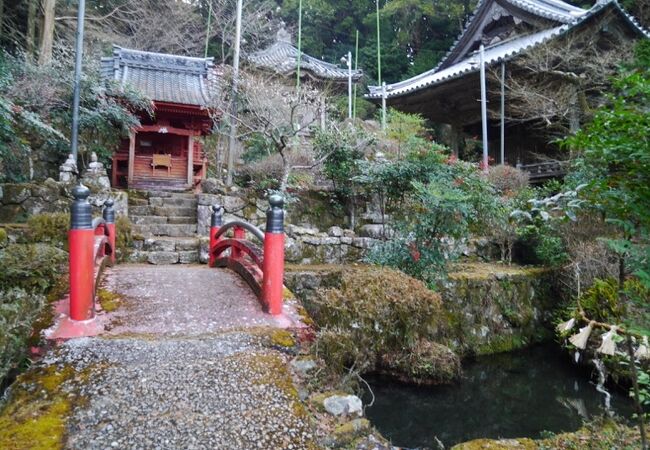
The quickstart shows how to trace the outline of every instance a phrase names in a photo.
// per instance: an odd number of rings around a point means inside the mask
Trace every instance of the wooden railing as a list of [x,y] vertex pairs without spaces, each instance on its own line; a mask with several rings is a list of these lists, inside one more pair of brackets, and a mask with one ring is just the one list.
[[538,163],[522,165],[518,164],[517,167],[529,173],[531,183],[532,182],[541,181],[550,178],[558,178],[564,176],[566,172],[565,163],[561,161],[554,160],[552,161],[547,161]]
[[[241,221],[233,221],[223,225],[223,208],[218,205],[213,205],[213,209],[210,238],[209,263],[210,267],[228,267],[240,275],[246,281],[257,296],[265,310],[273,315],[280,315],[283,309],[284,245],[284,228],[283,224],[284,214],[282,196],[272,196],[269,200],[270,207],[267,213],[266,229],[264,233],[256,227],[249,223]],[[263,244],[263,249],[246,239],[246,231]],[[232,229],[232,236],[226,238],[226,233]]]

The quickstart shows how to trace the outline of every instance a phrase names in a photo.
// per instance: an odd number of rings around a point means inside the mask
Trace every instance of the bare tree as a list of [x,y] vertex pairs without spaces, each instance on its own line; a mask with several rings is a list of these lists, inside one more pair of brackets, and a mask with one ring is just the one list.
[[293,85],[290,86],[281,79],[272,75],[242,72],[240,76],[239,101],[239,117],[233,117],[230,113],[229,99],[225,96],[217,100],[214,107],[220,111],[221,120],[237,120],[239,127],[239,140],[244,141],[256,133],[272,143],[273,153],[268,156],[281,160],[281,170],[278,177],[280,192],[286,191],[292,171],[313,169],[324,161],[328,155],[315,159],[311,153],[307,159],[303,150],[308,146],[306,139],[310,133],[310,129],[320,117],[321,99],[324,94],[316,88],[304,85],[298,93]]
[[49,63],[52,59],[52,52],[54,41],[55,17],[56,0],[42,0],[41,6],[43,11],[43,25],[41,33],[41,40],[38,59],[39,65],[44,65]]
[[[574,36],[540,46],[528,52],[523,56],[508,63],[506,83],[506,119],[513,123],[524,122],[536,127],[540,133],[550,139],[559,137],[577,131],[581,124],[589,120],[593,110],[603,99],[603,95],[609,88],[611,77],[616,71],[619,65],[632,54],[633,43],[629,39],[616,37],[604,38],[601,32],[587,36]],[[489,94],[494,97],[499,95],[497,88],[500,84],[500,70],[495,70],[490,73],[491,81],[490,85],[496,89]],[[491,117],[499,118],[499,110],[490,110]],[[491,102],[498,106],[500,102]]]
[[[141,50],[194,56],[203,55],[206,36],[208,32],[207,17],[210,1],[212,16],[209,37],[213,49],[217,43],[217,60],[224,61],[230,57],[235,24],[234,11],[235,2],[231,0],[172,0],[162,2],[158,0],[112,0],[97,2],[96,6],[88,8],[86,19],[86,36],[91,46],[105,49],[107,42]],[[271,2],[267,0],[245,3],[243,13],[243,25],[242,32],[246,47],[254,47],[272,37],[270,32],[272,12]],[[63,11],[55,20],[62,25],[57,32],[61,40],[73,40],[76,24],[76,17],[72,9]]]

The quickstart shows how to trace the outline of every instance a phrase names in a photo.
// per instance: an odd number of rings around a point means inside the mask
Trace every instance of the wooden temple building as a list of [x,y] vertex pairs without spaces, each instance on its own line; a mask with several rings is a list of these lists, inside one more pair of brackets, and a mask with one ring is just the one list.
[[[519,164],[535,170],[530,179],[551,175],[558,166],[557,161],[540,162],[539,155],[553,155],[553,145],[535,133],[533,124],[522,121],[506,121],[503,117],[508,115],[508,92],[492,79],[485,90],[489,114],[485,120],[481,112],[480,47],[483,46],[483,63],[487,72],[507,74],[510,67],[516,67],[517,59],[544,45],[565,42],[573,37],[588,36],[593,45],[611,46],[615,41],[639,39],[650,36],[615,1],[599,0],[591,9],[582,9],[558,0],[480,0],[474,13],[461,34],[446,55],[435,68],[406,80],[382,86],[369,86],[368,99],[378,103],[385,99],[387,106],[411,113],[418,113],[434,123],[449,125],[451,149],[457,154],[462,136],[481,136],[483,121],[487,121],[489,158],[497,163]],[[499,111],[503,100],[505,113]],[[504,161],[500,160],[503,145]],[[500,136],[503,129],[504,139]]]
[[207,162],[200,138],[212,130],[214,113],[208,106],[215,82],[212,58],[198,58],[139,51],[114,46],[113,57],[101,58],[101,71],[103,79],[112,80],[120,86],[129,86],[153,101],[153,118],[146,113],[140,115],[141,126],[131,132],[129,139],[124,139],[112,159],[112,187],[145,188],[161,187],[183,189],[190,188],[206,176]]

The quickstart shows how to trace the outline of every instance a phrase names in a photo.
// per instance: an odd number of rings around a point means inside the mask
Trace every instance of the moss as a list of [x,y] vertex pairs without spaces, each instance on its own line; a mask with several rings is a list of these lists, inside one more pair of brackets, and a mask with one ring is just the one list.
[[532,450],[538,448],[533,440],[525,438],[521,439],[504,439],[500,440],[482,439],[478,439],[456,445],[451,450]]
[[295,347],[296,342],[292,333],[286,330],[276,329],[271,332],[270,335],[271,343],[276,346],[282,347],[289,348]]
[[5,247],[8,241],[8,236],[7,232],[4,228],[0,228],[0,248]]
[[44,213],[34,215],[29,218],[27,222],[27,229],[26,236],[28,242],[35,243],[39,242],[51,244],[59,248],[67,249],[68,243],[68,232],[70,228],[70,218],[69,214],[63,213]]
[[459,444],[453,447],[452,450],[527,450],[531,449],[548,450],[573,450],[584,449],[599,450],[622,449],[632,449],[641,448],[640,435],[637,429],[629,427],[608,418],[598,418],[587,423],[580,429],[574,432],[558,434],[538,440],[524,438],[495,440],[489,439],[478,439]]
[[120,296],[112,292],[102,288],[97,290],[97,299],[101,306],[103,310],[110,313],[115,311],[120,305]]
[[370,422],[364,418],[360,418],[358,419],[352,420],[336,427],[333,433],[333,436],[338,446],[345,446],[351,443],[359,437],[367,434],[371,429]]
[[18,389],[13,391],[9,401],[0,414],[0,448],[7,449],[62,449],[66,419],[71,410],[71,401],[68,393],[63,391],[62,385],[75,375],[74,368],[67,366],[59,369],[55,365],[45,368],[37,369],[20,376],[16,382]]
[[123,216],[119,216],[116,220],[115,224],[116,226],[116,260],[119,262],[123,262],[127,260],[132,251],[132,246],[133,242],[136,238],[133,233],[132,229],[132,225],[129,219]]
[[444,319],[445,315],[440,296],[429,289],[424,283],[396,270],[372,266],[339,266],[339,283],[333,287],[319,289],[310,312],[320,327],[313,350],[317,356],[325,361],[329,372],[344,374],[347,368],[353,366],[360,371],[370,371],[383,369],[412,381],[424,382],[427,377],[432,382],[450,381],[450,374],[458,374],[458,361],[453,352],[443,345],[433,343],[447,335],[449,328]]
[[474,351],[476,355],[487,355],[508,352],[523,348],[528,344],[527,340],[520,335],[514,334],[512,335],[502,335],[496,336],[485,343],[477,345]]

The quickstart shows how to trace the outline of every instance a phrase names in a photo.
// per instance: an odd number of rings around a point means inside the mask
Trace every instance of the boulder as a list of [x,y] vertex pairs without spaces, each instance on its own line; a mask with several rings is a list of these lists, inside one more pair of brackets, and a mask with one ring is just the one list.
[[323,405],[326,411],[330,414],[336,416],[357,414],[358,416],[362,415],[363,409],[363,405],[361,399],[354,395],[343,396],[335,395],[324,399]]

